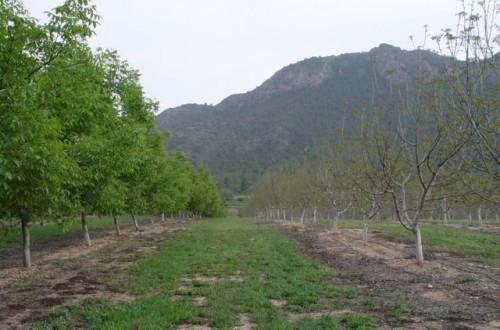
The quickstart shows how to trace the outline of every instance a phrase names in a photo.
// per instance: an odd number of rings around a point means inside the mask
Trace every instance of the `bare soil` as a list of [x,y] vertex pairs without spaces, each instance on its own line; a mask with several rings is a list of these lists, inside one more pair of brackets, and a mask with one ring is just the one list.
[[[289,221],[272,221],[265,224],[276,228],[297,240],[302,246],[305,253],[319,260],[324,264],[340,269],[340,274],[332,278],[339,286],[356,287],[362,291],[363,298],[353,300],[349,309],[371,315],[376,322],[377,328],[386,329],[400,328],[405,329],[500,329],[500,268],[470,261],[458,256],[424,248],[425,266],[419,267],[414,260],[414,245],[394,242],[390,236],[382,232],[373,230],[369,232],[368,242],[365,246],[362,237],[362,230],[350,229],[333,230],[322,226],[309,225],[305,227]],[[488,232],[494,235],[499,235],[498,231],[488,228]]]
[[142,223],[139,232],[130,224],[122,225],[122,235],[117,237],[114,228],[91,230],[92,245],[86,248],[83,238],[78,234],[72,234],[56,237],[50,240],[32,244],[32,259],[34,264],[29,270],[22,267],[22,248],[5,249],[0,251],[0,329],[26,329],[33,323],[45,319],[53,309],[79,302],[91,297],[102,297],[114,303],[138,298],[127,292],[123,292],[119,285],[127,275],[125,269],[144,254],[155,250],[161,242],[172,237],[175,233],[186,230],[193,224],[194,220],[168,220],[164,222],[158,221],[154,224]]
[[[335,231],[321,226],[301,226],[295,223],[279,221],[268,221],[263,224],[276,228],[298,241],[302,246],[305,253],[330,266],[339,269],[339,273],[327,279],[344,288],[358,288],[362,294],[350,302],[344,310],[338,311],[340,316],[349,313],[362,313],[370,315],[378,329],[500,329],[500,268],[473,262],[454,255],[424,248],[426,261],[424,267],[417,266],[414,261],[414,249],[412,245],[395,242],[385,233],[370,230],[367,246],[363,244],[361,230],[343,229]],[[22,252],[20,248],[0,250],[0,329],[27,329],[32,323],[45,319],[52,310],[93,297],[102,297],[114,303],[136,299],[134,295],[121,289],[119,284],[126,280],[128,267],[143,255],[156,250],[159,244],[179,232],[188,230],[193,220],[168,220],[164,222],[141,224],[141,231],[136,231],[132,225],[122,226],[122,236],[116,238],[114,229],[100,229],[91,231],[92,247],[86,247],[82,238],[77,234],[61,236],[50,240],[33,244],[32,250],[34,265],[31,269],[21,268]],[[235,329],[252,329],[256,327],[246,314],[240,314]],[[213,281],[218,280],[200,275],[193,278],[185,278],[186,286],[192,281]],[[209,303],[206,297],[195,297],[195,302],[202,306]],[[288,318],[292,320],[305,316],[289,313]],[[186,326],[186,329],[211,329],[207,327]],[[322,317],[324,313],[309,313],[309,317]],[[488,232],[499,236],[498,231],[489,228]],[[276,300],[272,304],[283,305],[287,302]],[[233,281],[241,280],[240,274],[235,274]]]

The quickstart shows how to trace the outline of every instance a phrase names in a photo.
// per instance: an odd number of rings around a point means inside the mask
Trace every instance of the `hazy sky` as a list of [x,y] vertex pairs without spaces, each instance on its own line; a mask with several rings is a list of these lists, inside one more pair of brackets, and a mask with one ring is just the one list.
[[[102,19],[91,42],[92,46],[116,49],[125,60],[142,73],[141,82],[145,89],[147,96],[160,101],[161,109],[178,106],[187,103],[201,103],[216,104],[231,94],[247,92],[255,88],[281,68],[309,57],[335,55],[345,53],[367,51],[381,43],[387,43],[406,49],[413,49],[408,36],[413,35],[419,44],[423,41],[424,25],[429,25],[432,32],[457,25],[455,13],[460,9],[458,0],[114,0],[93,0]],[[37,18],[44,18],[43,12],[61,4],[64,0],[24,0],[25,7]]]

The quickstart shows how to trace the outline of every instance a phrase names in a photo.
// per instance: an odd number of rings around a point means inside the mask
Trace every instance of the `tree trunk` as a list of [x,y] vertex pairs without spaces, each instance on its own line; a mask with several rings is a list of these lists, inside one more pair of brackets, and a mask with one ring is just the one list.
[[306,210],[304,209],[301,216],[300,221],[300,222],[302,226],[304,222],[304,218],[306,211]]
[[363,241],[365,246],[367,245],[368,237],[368,223],[365,217],[364,221],[363,234],[362,233],[363,237]]
[[446,201],[446,198],[444,198],[442,202],[443,218],[445,224],[449,223],[448,222],[448,213]]
[[23,245],[23,263],[24,267],[28,268],[31,267],[31,263],[30,242],[30,234],[29,232],[28,221],[24,219],[20,221],[22,225]]
[[317,210],[315,207],[313,210],[313,221],[315,225],[317,222]]
[[333,229],[336,230],[338,229],[338,222],[340,214],[337,211],[334,218]]
[[131,216],[135,227],[137,231],[140,231],[140,229],[136,218],[134,213],[132,212],[131,211]]
[[164,222],[165,220],[165,214],[166,213],[162,212],[161,217],[161,221]]
[[418,224],[414,227],[415,240],[416,254],[417,265],[422,266],[424,265],[423,249],[422,246],[421,233]]
[[86,246],[91,246],[91,242],[88,229],[85,213],[86,212],[81,212],[81,220],[82,230]]
[[481,226],[483,224],[482,217],[482,208],[480,207],[478,207],[478,221]]
[[117,236],[121,236],[121,232],[120,229],[116,216],[113,216],[114,223],[115,227],[116,233]]

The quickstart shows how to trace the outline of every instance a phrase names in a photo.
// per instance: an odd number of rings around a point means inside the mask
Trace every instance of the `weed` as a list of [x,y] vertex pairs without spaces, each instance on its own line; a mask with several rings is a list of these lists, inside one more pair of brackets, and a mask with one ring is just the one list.
[[431,315],[428,315],[425,317],[425,321],[438,321],[439,319],[439,317],[433,314],[429,314]]
[[376,304],[374,300],[370,298],[363,301],[363,306],[364,306],[371,309],[375,307]]
[[460,274],[455,281],[455,283],[460,284],[475,282],[475,278],[472,275],[468,274]]
[[370,318],[369,317],[356,314],[346,314],[342,319],[342,323],[343,323],[350,329],[358,329],[362,330],[367,329],[373,329],[372,322]]

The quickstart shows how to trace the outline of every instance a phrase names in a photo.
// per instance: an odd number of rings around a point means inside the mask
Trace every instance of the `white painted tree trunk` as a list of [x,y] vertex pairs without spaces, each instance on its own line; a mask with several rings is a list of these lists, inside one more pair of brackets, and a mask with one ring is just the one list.
[[368,223],[364,223],[363,232],[363,241],[365,246],[367,245],[368,239]]
[[368,240],[368,223],[365,217],[364,221],[363,234],[363,242],[366,247]]
[[313,210],[313,221],[315,225],[317,222],[317,210],[315,207]]
[[303,226],[304,221],[304,217],[306,212],[306,210],[304,209],[301,215],[300,222]]
[[482,208],[480,207],[478,207],[478,221],[481,226],[483,224],[482,217]]
[[164,222],[165,220],[165,214],[166,213],[162,212],[161,217],[161,221]]
[[121,236],[121,232],[120,229],[116,216],[113,216],[114,223],[116,232],[116,236]]
[[23,245],[23,263],[24,267],[28,268],[31,267],[31,263],[30,242],[30,235],[29,231],[28,222],[27,220],[21,220],[22,227]]
[[449,223],[448,222],[448,216],[447,209],[446,198],[444,198],[442,202],[443,218],[445,224]]
[[86,246],[91,246],[91,242],[89,234],[88,227],[86,219],[85,212],[81,212],[81,220],[82,230]]
[[333,230],[337,230],[339,227],[339,221],[340,215],[338,211],[336,214],[335,212],[335,218],[333,220]]
[[423,266],[424,264],[423,250],[422,246],[421,233],[418,224],[416,224],[414,228],[415,241],[416,253],[417,264],[420,266]]

